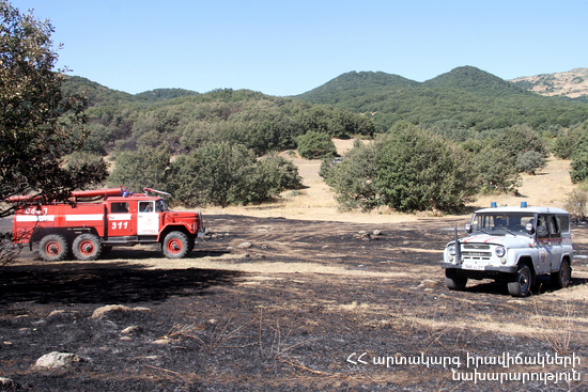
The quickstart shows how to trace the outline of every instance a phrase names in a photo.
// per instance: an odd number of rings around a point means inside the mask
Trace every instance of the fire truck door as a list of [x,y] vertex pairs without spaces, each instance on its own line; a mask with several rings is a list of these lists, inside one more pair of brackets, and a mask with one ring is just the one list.
[[108,226],[108,234],[110,237],[117,236],[131,236],[136,235],[136,225],[133,219],[133,215],[130,210],[129,203],[121,202],[113,202],[109,203]]
[[139,204],[139,210],[137,216],[137,231],[138,235],[157,235],[159,232],[159,213],[155,212],[154,201],[140,201]]

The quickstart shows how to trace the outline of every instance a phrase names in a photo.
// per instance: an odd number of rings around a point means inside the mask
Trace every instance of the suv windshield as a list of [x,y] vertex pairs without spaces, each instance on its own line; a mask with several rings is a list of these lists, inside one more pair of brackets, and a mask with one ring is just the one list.
[[495,235],[504,235],[508,234],[517,235],[529,235],[526,229],[526,225],[529,223],[534,224],[534,214],[496,212],[498,213],[492,213],[476,214],[472,221],[472,233],[485,233]]

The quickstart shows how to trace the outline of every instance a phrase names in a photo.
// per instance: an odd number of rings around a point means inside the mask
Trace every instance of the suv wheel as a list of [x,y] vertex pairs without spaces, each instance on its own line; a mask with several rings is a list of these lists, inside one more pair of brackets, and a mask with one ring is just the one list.
[[517,297],[525,297],[530,294],[530,290],[532,283],[532,273],[530,269],[527,265],[523,265],[517,272],[512,280],[508,284],[508,290],[511,295]]
[[571,268],[568,260],[562,260],[559,271],[551,274],[552,283],[557,289],[561,289],[566,287],[570,284],[571,276]]
[[468,279],[467,277],[463,277],[457,276],[457,275],[454,270],[450,269],[446,269],[446,275],[445,279],[447,287],[451,290],[464,290],[467,283]]

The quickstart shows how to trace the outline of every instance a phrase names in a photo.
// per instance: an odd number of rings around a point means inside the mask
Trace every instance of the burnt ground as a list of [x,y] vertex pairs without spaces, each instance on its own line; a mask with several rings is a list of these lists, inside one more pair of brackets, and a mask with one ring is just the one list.
[[[168,261],[155,249],[144,247],[113,249],[103,261],[85,263],[71,260],[60,263],[43,263],[36,254],[25,250],[17,262],[0,271],[0,376],[13,380],[19,390],[30,391],[390,391],[467,391],[471,390],[504,391],[588,391],[588,306],[586,302],[588,269],[585,259],[575,260],[572,287],[554,292],[547,279],[526,299],[510,298],[505,286],[490,281],[470,282],[464,292],[448,291],[439,265],[445,244],[452,239],[453,222],[430,220],[400,224],[357,224],[230,216],[208,216],[207,228],[216,233],[201,241],[185,261]],[[38,358],[53,351],[76,354],[77,361],[61,369],[40,369],[33,366]],[[575,251],[588,256],[586,228],[574,228]],[[104,305],[124,305],[101,315],[93,313]],[[521,380],[488,379],[502,376]],[[237,248],[248,240],[250,248]],[[573,365],[561,361],[572,359]]]

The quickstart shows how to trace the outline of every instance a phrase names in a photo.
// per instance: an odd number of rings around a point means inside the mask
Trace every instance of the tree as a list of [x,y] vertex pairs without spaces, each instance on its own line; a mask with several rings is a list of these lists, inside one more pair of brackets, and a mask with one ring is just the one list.
[[588,216],[588,189],[586,184],[581,184],[578,188],[573,190],[568,196],[565,204],[565,208],[570,214],[572,218],[582,221],[586,221],[586,217]]
[[301,185],[297,169],[291,162],[275,155],[265,157],[257,161],[254,151],[241,144],[232,144],[228,142],[208,142],[193,150],[190,155],[181,155],[171,163],[168,176],[167,191],[173,194],[175,200],[187,206],[208,205],[216,205],[225,206],[233,204],[243,204],[260,203],[268,201],[287,189],[298,189]]
[[486,144],[478,151],[471,151],[472,172],[478,173],[478,182],[482,193],[505,192],[511,192],[515,190],[519,180],[519,175],[507,152],[502,149],[492,147],[492,144]]
[[383,204],[379,189],[373,179],[376,178],[378,171],[378,158],[380,151],[381,143],[364,143],[356,138],[353,149],[346,153],[343,159],[339,162],[329,158],[324,160],[319,174],[325,179],[326,184],[333,188],[335,192],[337,201],[340,205],[342,209],[349,210],[359,208],[363,211],[368,211],[378,206]]
[[108,186],[113,187],[125,186],[130,190],[136,192],[142,192],[142,187],[151,187],[160,190],[166,190],[168,179],[167,170],[170,164],[170,153],[164,146],[157,149],[145,147],[133,153],[129,152],[120,153],[116,159],[115,168],[108,181]]
[[[64,97],[60,88],[65,77],[61,70],[56,73],[53,69],[58,57],[52,46],[50,38],[53,28],[49,21],[41,22],[31,14],[22,14],[6,0],[0,0],[0,64],[0,202],[13,195],[24,194],[40,196],[45,199],[65,199],[72,190],[99,183],[107,177],[106,165],[102,160],[97,164],[88,162],[74,165],[69,169],[63,164],[63,157],[81,147],[86,133],[80,131],[84,118],[83,112],[87,102],[79,95]],[[0,218],[10,215],[16,206],[3,203],[0,209]],[[0,263],[6,253],[3,245],[0,249]],[[10,233],[3,233],[3,239],[10,238]]]
[[516,125],[511,127],[502,129],[499,133],[493,140],[493,147],[504,150],[514,161],[519,155],[529,151],[535,151],[545,158],[549,155],[548,147],[543,138],[528,125]]
[[298,137],[297,140],[299,154],[303,157],[309,159],[332,157],[337,154],[336,147],[328,134],[310,131],[305,134]]
[[455,148],[442,138],[412,125],[400,122],[390,131],[391,135],[385,140],[378,161],[378,172],[376,182],[381,191],[386,205],[401,211],[436,209],[445,211],[462,207],[479,190],[474,179],[477,174],[470,169],[466,151]]
[[579,183],[588,179],[588,151],[581,151],[574,154],[573,159],[571,165],[571,169],[570,173],[572,182],[575,184]]
[[408,211],[434,209],[446,211],[462,207],[478,190],[477,171],[469,167],[468,154],[464,151],[430,132],[404,122],[399,122],[388,134],[367,145],[357,143],[352,150],[347,153],[339,164],[325,164],[321,170],[326,182],[336,193],[338,202],[345,208],[359,208],[369,210],[383,204],[400,211]]

